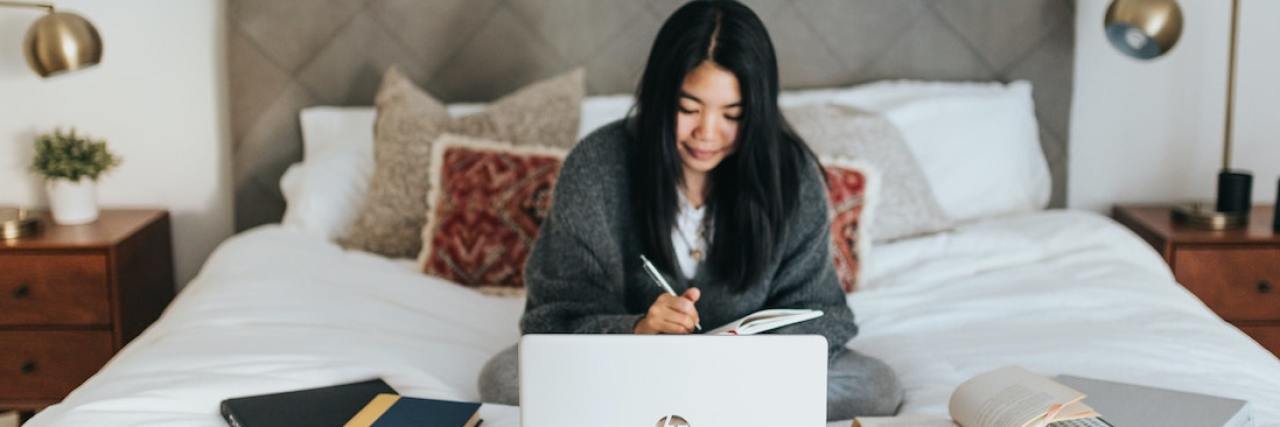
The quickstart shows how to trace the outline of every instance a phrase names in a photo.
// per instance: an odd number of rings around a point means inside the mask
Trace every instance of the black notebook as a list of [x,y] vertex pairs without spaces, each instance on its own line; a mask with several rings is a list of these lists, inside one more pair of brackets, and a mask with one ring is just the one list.
[[451,401],[422,398],[404,397],[392,394],[381,394],[375,398],[343,427],[479,427],[482,422],[479,415],[480,403]]
[[221,413],[231,427],[252,427],[273,426],[296,427],[341,427],[380,393],[397,393],[380,378],[360,382],[287,392],[227,399],[221,402]]

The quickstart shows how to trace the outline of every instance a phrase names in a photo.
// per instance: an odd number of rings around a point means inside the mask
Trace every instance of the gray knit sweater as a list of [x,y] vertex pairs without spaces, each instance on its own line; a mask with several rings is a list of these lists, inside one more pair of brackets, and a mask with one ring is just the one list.
[[[521,322],[522,333],[629,333],[662,291],[641,270],[639,239],[629,192],[628,151],[629,135],[622,121],[602,127],[583,139],[568,155],[560,173],[549,218],[545,221],[525,267],[526,309]],[[770,308],[806,308],[823,310],[823,317],[777,329],[773,333],[822,335],[828,340],[829,356],[834,356],[858,331],[836,276],[829,250],[829,223],[825,187],[816,167],[810,167],[801,181],[799,206],[788,220],[789,232],[778,240],[778,250],[766,270],[767,283],[735,294],[723,284],[716,284],[702,267],[689,284],[700,288],[702,295],[696,306],[704,329],[709,330],[758,310]],[[672,272],[663,272],[678,294],[685,288]]]

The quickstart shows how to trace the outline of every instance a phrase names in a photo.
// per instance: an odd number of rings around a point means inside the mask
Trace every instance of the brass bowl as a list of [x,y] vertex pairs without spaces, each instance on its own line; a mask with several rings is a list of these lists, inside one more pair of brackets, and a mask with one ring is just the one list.
[[40,216],[29,210],[18,208],[0,208],[0,240],[9,240],[18,239],[31,236],[36,234],[40,231],[41,223]]
[[1175,223],[1206,230],[1222,230],[1242,228],[1247,225],[1249,217],[1249,211],[1235,212],[1217,212],[1214,204],[1206,202],[1191,202],[1173,206],[1171,214],[1172,218]]

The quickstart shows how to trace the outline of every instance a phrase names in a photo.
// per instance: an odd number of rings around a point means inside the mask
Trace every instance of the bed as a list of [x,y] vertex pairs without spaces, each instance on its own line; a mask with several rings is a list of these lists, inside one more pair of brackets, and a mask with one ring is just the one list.
[[[404,395],[477,401],[476,377],[487,358],[516,341],[523,299],[485,295],[419,272],[415,262],[341,249],[328,234],[301,229],[285,215],[290,166],[307,159],[299,110],[312,105],[370,106],[382,68],[399,63],[410,77],[450,101],[481,101],[575,65],[585,65],[589,93],[628,93],[657,26],[677,2],[612,1],[597,8],[579,8],[572,2],[497,1],[419,2],[354,2],[298,24],[294,9],[248,0],[231,0],[228,11],[238,234],[221,244],[157,322],[60,403],[36,415],[29,426],[225,425],[217,412],[221,399],[381,377]],[[1058,209],[1065,205],[1074,13],[1068,1],[1020,1],[1016,7],[989,7],[990,2],[858,1],[753,3],[775,36],[787,88],[837,87],[886,78],[1012,82],[990,86],[1017,92],[1028,116],[1016,119],[988,113],[974,132],[1016,131],[1010,145],[1035,158],[1030,171],[1012,170],[1030,193],[1000,213],[971,212],[946,231],[873,244],[861,272],[861,289],[847,297],[862,330],[849,346],[887,361],[899,375],[907,392],[901,414],[946,415],[946,402],[955,385],[979,373],[1012,363],[1048,375],[1063,373],[1247,399],[1259,425],[1280,426],[1280,360],[1221,319],[1179,285],[1150,246],[1115,222],[1096,213]],[[955,134],[945,127],[923,128],[918,111],[898,110],[900,87],[891,84],[845,100],[888,115],[910,139]],[[582,133],[626,110],[626,97],[595,97],[584,104]],[[786,106],[848,98],[843,89],[784,93]],[[519,408],[485,404],[485,426],[518,426]],[[1023,164],[1006,148],[986,143],[983,158],[992,165]],[[960,206],[983,188],[938,191],[943,203]],[[915,151],[923,163],[945,164],[955,151]],[[934,184],[949,182],[945,168],[925,168]],[[371,120],[372,110],[337,111]],[[1002,181],[994,174],[969,179]],[[458,112],[484,107],[455,105]],[[989,133],[970,141],[990,141]]]
[[[1280,361],[1215,315],[1177,284],[1156,253],[1136,236],[1108,218],[1086,212],[1051,210],[968,224],[950,232],[878,246],[866,273],[868,287],[848,297],[863,330],[849,346],[885,360],[900,374],[907,396],[901,412],[946,415],[946,401],[956,385],[973,375],[1011,363],[1045,374],[1068,373],[1250,400],[1258,425],[1280,425]],[[485,359],[516,340],[522,299],[486,296],[416,272],[408,263],[341,249],[330,242],[274,224],[240,234],[221,245],[197,279],[177,298],[159,321],[64,401],[39,414],[28,426],[93,425],[225,425],[217,413],[217,402],[227,397],[325,385],[380,376],[404,395],[467,400],[479,399],[475,379]],[[517,409],[490,405],[483,410],[487,426],[518,426]]]

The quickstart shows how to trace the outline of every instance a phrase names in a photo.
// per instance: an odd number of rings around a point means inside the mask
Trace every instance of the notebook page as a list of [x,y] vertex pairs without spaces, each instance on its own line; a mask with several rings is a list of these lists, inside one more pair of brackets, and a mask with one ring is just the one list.
[[797,309],[769,309],[756,312],[712,330],[707,334],[716,335],[751,335],[822,316],[823,312],[819,310]]
[[745,319],[738,329],[738,334],[743,335],[749,335],[764,332],[784,326],[808,320],[813,318],[820,317],[823,313],[818,310],[779,310],[779,313],[771,313],[765,316]]

